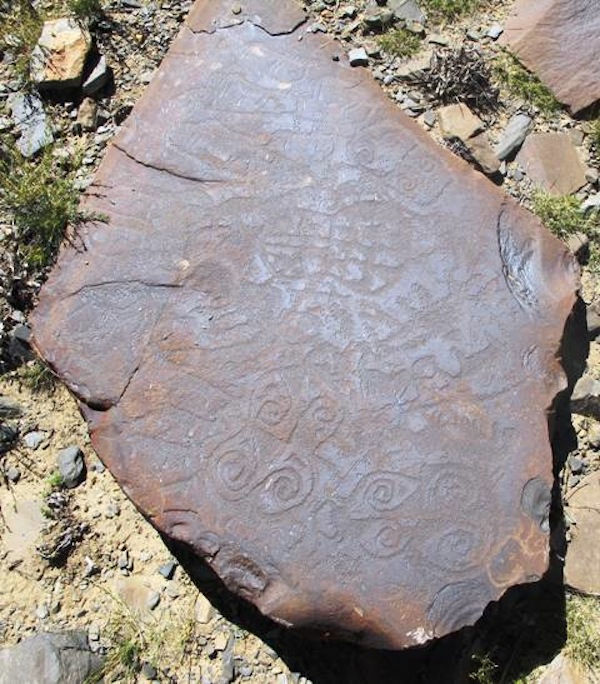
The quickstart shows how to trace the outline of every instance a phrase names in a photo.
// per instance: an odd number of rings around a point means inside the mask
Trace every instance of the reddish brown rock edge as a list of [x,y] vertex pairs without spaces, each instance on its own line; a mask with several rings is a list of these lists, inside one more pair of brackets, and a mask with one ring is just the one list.
[[556,355],[578,283],[577,267],[565,247],[528,214],[460,160],[439,148],[387,99],[368,72],[331,59],[340,48],[327,37],[294,30],[299,9],[289,0],[270,21],[270,3],[254,2],[252,14],[239,25],[229,26],[228,2],[200,2],[102,164],[87,198],[87,208],[106,215],[107,223],[90,223],[79,237],[85,249],[66,248],[43,290],[33,321],[36,347],[81,400],[96,450],[143,513],[163,533],[188,545],[211,565],[229,587],[277,621],[379,647],[404,648],[474,623],[487,605],[513,584],[535,580],[547,569],[547,512],[552,476],[546,410],[565,383]]
[[600,52],[600,7],[597,0],[518,0],[506,24],[503,42],[509,45],[526,67],[532,71],[551,89],[558,100],[569,108],[573,115],[577,115],[600,101],[600,70],[597,65]]

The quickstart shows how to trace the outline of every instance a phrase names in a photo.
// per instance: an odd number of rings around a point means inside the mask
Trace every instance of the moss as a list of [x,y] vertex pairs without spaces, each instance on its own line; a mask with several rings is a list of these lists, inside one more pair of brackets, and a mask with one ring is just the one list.
[[533,74],[524,67],[514,56],[507,52],[502,52],[495,60],[493,66],[494,77],[498,83],[506,92],[509,97],[522,100],[532,106],[537,107],[542,113],[551,114],[562,107],[550,90]]
[[404,28],[396,28],[379,37],[379,43],[383,51],[394,57],[410,57],[417,53],[421,47],[422,43],[421,38],[416,34]]

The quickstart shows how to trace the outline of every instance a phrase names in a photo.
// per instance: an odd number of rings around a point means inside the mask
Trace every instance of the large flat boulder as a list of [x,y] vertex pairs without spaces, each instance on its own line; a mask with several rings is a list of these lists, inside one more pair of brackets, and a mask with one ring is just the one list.
[[90,424],[94,447],[135,503],[158,529],[202,557],[231,589],[277,621],[378,647],[399,648],[420,644],[475,622],[513,584],[537,580],[546,570],[548,557],[548,511],[553,470],[546,412],[566,382],[556,356],[579,281],[571,253],[534,218],[462,161],[439,147],[385,96],[368,72],[331,59],[340,49],[327,37],[298,28],[298,5],[291,0],[275,4],[256,0],[242,22],[232,24],[228,1],[199,1],[152,82],[107,153],[86,200],[86,208],[105,217],[84,227],[62,254],[44,289],[32,321],[36,347],[75,393]]
[[600,9],[597,0],[518,0],[505,26],[505,31],[501,40],[511,48],[528,69],[534,72],[553,92],[557,99],[565,104],[575,116],[600,101],[600,71],[598,67],[598,56],[600,52]]

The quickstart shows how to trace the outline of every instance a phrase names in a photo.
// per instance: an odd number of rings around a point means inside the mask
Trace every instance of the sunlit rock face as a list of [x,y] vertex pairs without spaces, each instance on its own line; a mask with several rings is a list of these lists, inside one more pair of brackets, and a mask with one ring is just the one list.
[[292,2],[254,1],[246,14],[232,16],[227,2],[198,2],[157,74],[105,158],[84,204],[95,216],[64,250],[43,291],[33,322],[36,347],[79,398],[97,451],[135,503],[165,536],[184,543],[211,566],[229,588],[277,621],[378,647],[403,649],[471,624],[513,584],[535,580],[545,572],[548,554],[548,508],[553,472],[546,411],[565,383],[556,355],[579,277],[571,254],[530,215],[463,162],[437,146],[383,94],[368,71],[331,59],[341,48],[324,35],[305,34],[300,9]]

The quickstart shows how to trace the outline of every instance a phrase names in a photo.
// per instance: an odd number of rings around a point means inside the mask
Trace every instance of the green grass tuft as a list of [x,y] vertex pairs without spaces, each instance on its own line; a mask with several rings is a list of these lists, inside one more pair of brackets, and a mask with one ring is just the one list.
[[591,239],[598,236],[600,225],[597,211],[592,211],[584,213],[581,208],[581,201],[572,196],[555,196],[542,192],[536,192],[532,199],[532,210],[550,231],[559,237],[564,239],[577,232],[585,233]]
[[35,161],[25,160],[17,150],[13,149],[8,151],[6,158],[0,161],[0,210],[9,216],[16,233],[17,252],[20,259],[33,269],[42,269],[52,264],[55,258],[69,224],[77,225],[83,218],[78,210],[79,194],[72,183],[72,170],[59,170],[49,148]]
[[594,597],[574,596],[568,596],[566,606],[567,628],[567,641],[564,651],[566,655],[576,662],[592,671],[598,672],[600,668],[600,599]]
[[514,56],[507,52],[504,52],[495,59],[493,66],[493,73],[498,83],[507,93],[510,97],[523,100],[530,105],[536,107],[542,112],[548,114],[556,112],[562,107],[553,94],[536,76],[527,70]]
[[405,58],[410,57],[417,53],[421,47],[422,43],[421,38],[416,34],[404,28],[396,28],[380,36],[378,40],[380,46],[384,52],[391,56]]
[[90,22],[100,17],[103,13],[102,6],[100,0],[69,0],[68,7],[69,5],[69,10],[79,21]]
[[8,12],[0,14],[0,51],[13,55],[15,73],[25,81],[29,83],[29,70],[31,53],[39,38],[43,23],[43,18],[33,6],[29,0],[19,0],[11,4]]
[[482,0],[422,0],[418,3],[432,21],[438,23],[454,21],[476,10],[482,4]]

